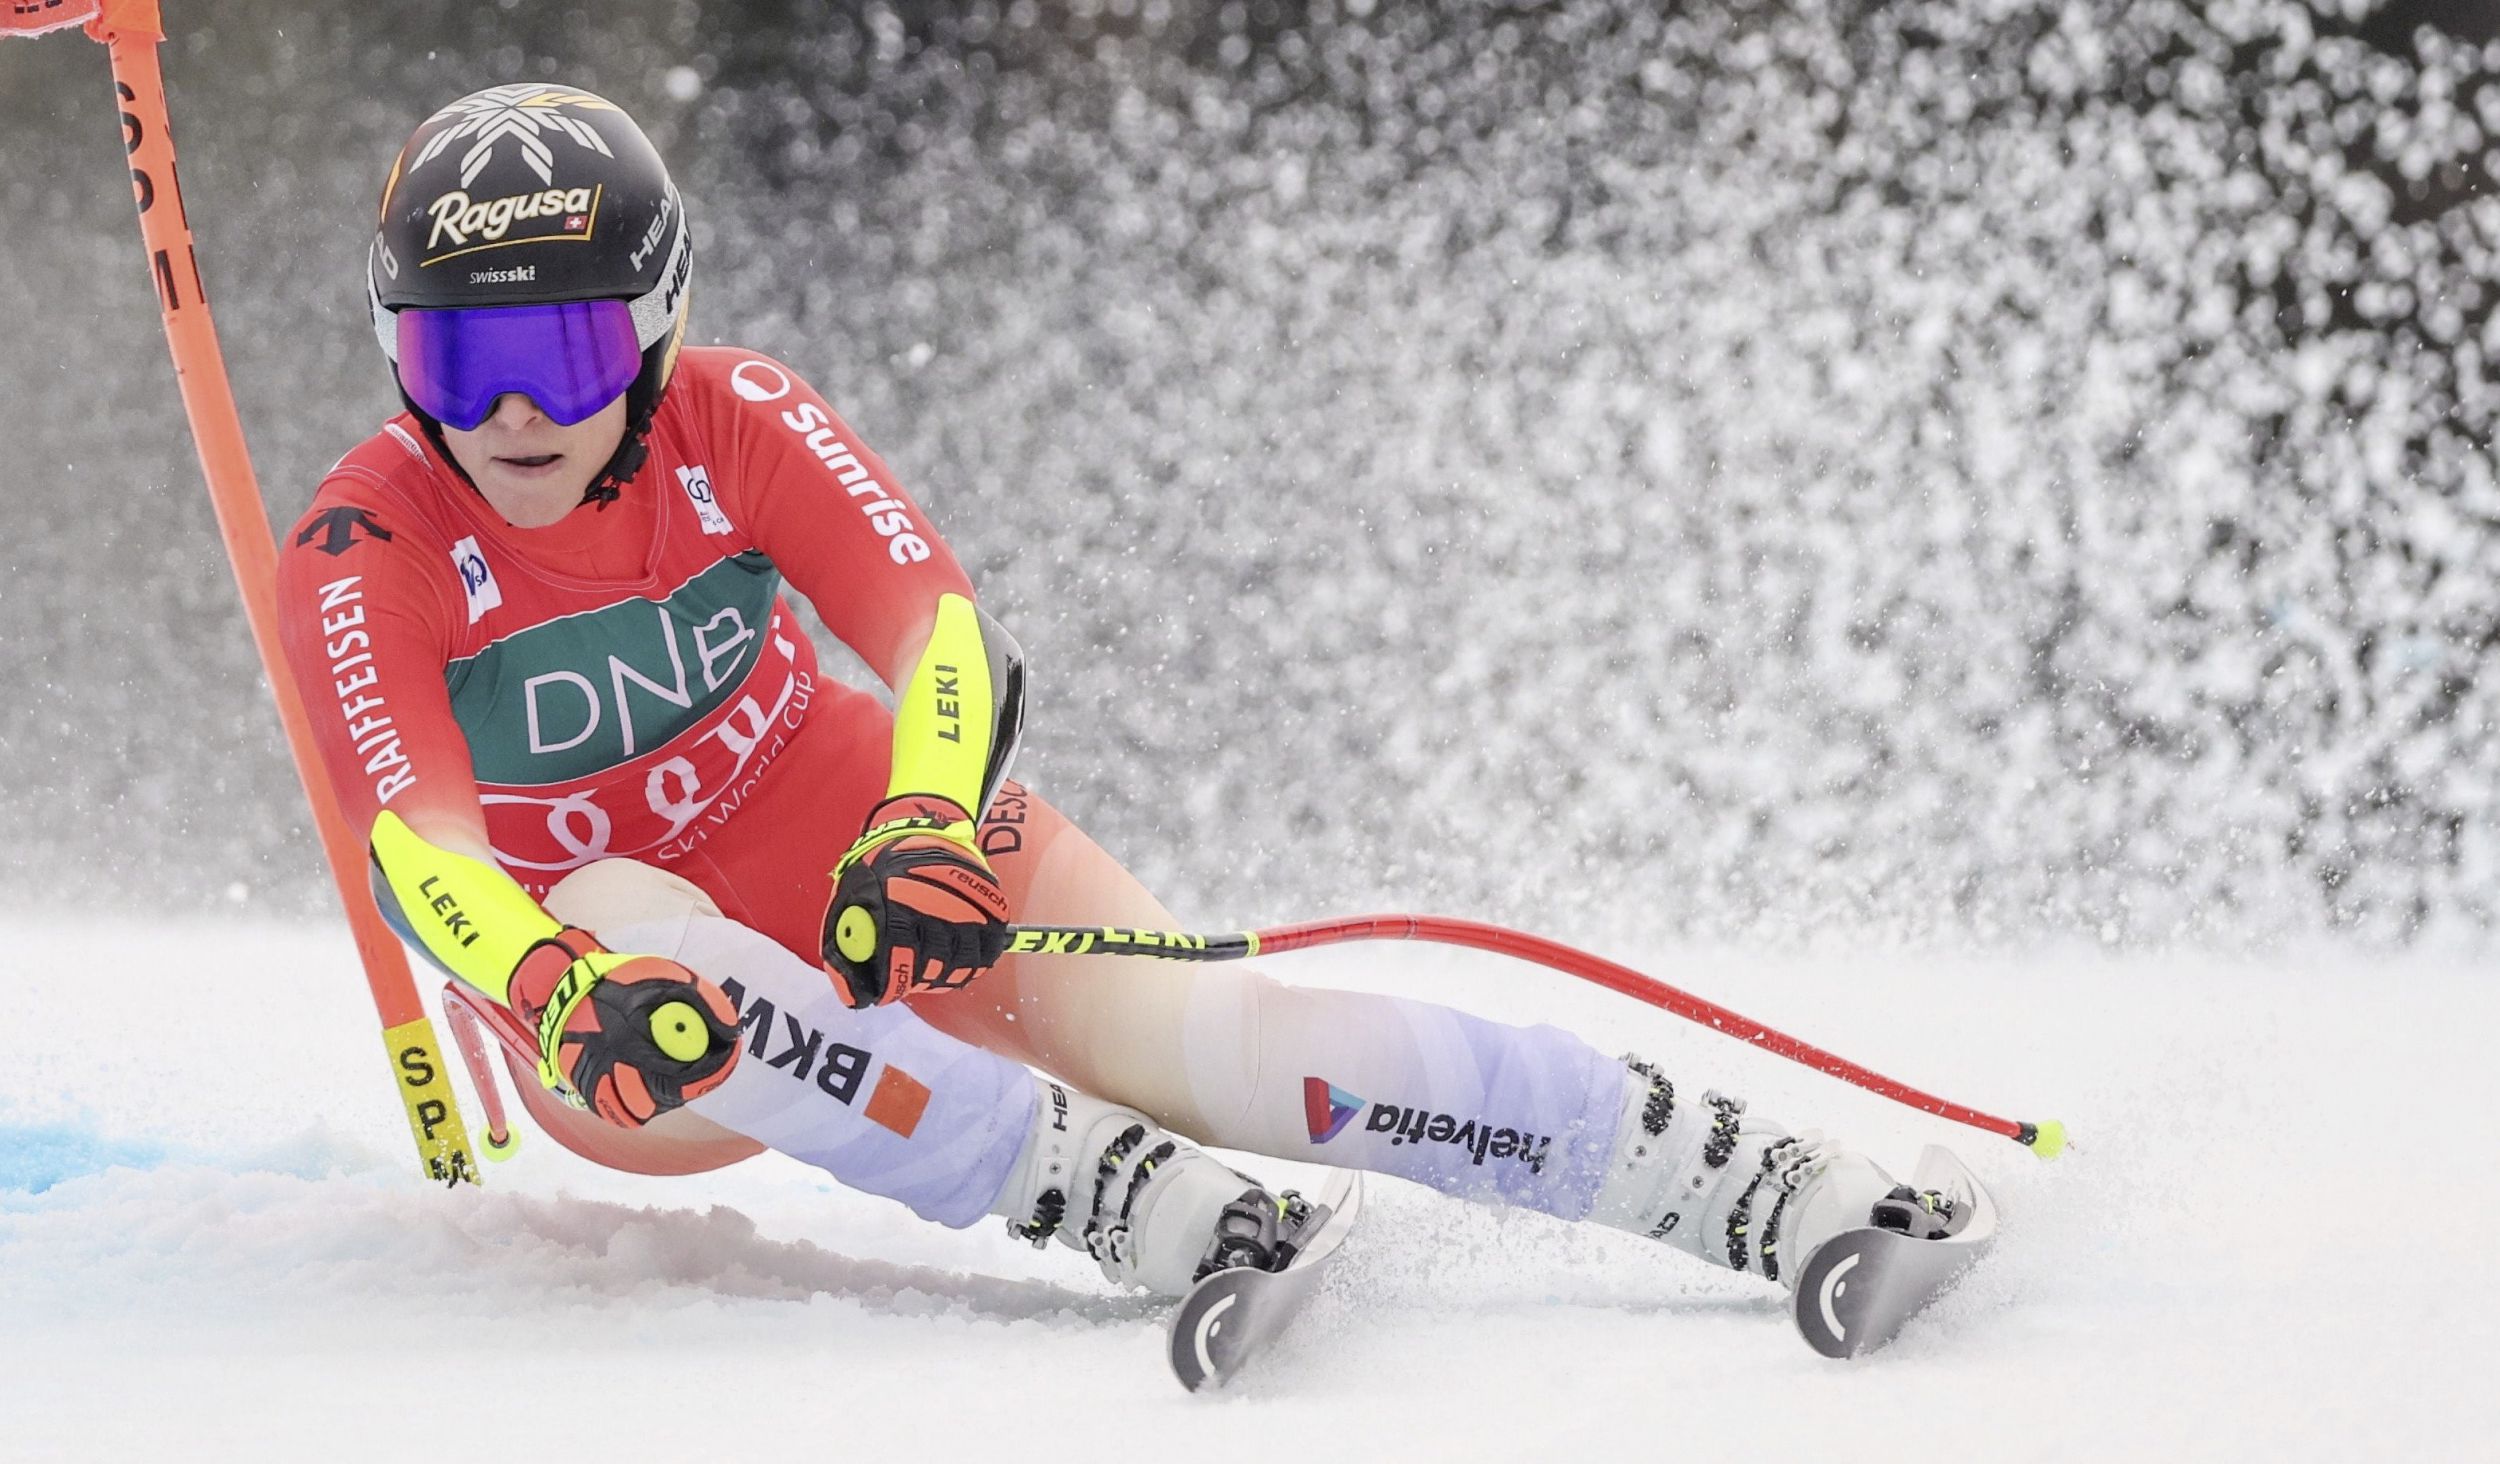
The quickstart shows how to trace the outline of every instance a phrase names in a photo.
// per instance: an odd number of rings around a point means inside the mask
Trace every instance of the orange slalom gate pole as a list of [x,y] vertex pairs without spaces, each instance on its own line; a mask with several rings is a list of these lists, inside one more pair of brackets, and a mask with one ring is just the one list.
[[319,764],[306,711],[285,666],[277,626],[275,548],[208,307],[177,175],[157,50],[164,35],[155,0],[103,0],[102,13],[87,29],[108,45],[140,226],[185,407],[224,541],[274,702],[364,966],[397,1087],[427,1176],[450,1185],[477,1180],[477,1166],[449,1077],[446,1056],[418,994],[403,948],[372,902],[364,842],[350,831]]

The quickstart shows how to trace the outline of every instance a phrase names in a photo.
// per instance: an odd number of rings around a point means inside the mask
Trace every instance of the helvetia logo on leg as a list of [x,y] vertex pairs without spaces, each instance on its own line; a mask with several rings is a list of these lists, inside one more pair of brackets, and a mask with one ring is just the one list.
[[1465,1152],[1474,1166],[1482,1167],[1488,1159],[1516,1161],[1533,1173],[1541,1173],[1550,1148],[1551,1138],[1508,1127],[1497,1127],[1488,1121],[1384,1101],[1376,1103],[1351,1094],[1316,1076],[1304,1077],[1305,1122],[1313,1144],[1328,1143],[1345,1130],[1358,1111],[1371,1110],[1363,1130],[1387,1135],[1390,1148],[1427,1143],[1452,1145]]

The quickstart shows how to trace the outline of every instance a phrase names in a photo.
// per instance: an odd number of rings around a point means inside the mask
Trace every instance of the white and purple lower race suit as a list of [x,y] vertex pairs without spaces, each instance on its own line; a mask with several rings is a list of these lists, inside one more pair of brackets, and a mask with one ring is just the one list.
[[[1286,986],[1242,971],[1211,980],[1203,970],[1160,988],[1170,999],[1130,1003],[1098,1040],[1131,1044],[1144,1061],[1182,1064],[1193,1111],[1179,1131],[1206,1144],[1397,1176],[1464,1198],[1523,1206],[1574,1219],[1587,1215],[1614,1139],[1627,1082],[1624,1066],[1556,1027],[1510,1027],[1410,999]],[[638,920],[599,920],[595,909],[573,912],[614,948],[672,957],[721,984],[740,1010],[745,1055],[726,1083],[689,1106],[704,1118],[822,1169],[851,1187],[898,1200],[926,1219],[961,1227],[991,1212],[1031,1124],[1037,1085],[1025,1066],[945,1035],[902,1005],[850,1010],[820,970],[764,936],[694,905],[691,890],[681,912],[650,919],[655,899],[636,900]]]

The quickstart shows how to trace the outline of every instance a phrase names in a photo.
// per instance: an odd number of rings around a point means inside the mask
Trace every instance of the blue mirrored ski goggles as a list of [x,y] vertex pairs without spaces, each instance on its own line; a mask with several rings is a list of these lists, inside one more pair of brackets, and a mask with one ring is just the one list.
[[629,304],[619,299],[558,304],[456,309],[401,309],[395,316],[398,377],[412,402],[448,427],[475,431],[493,412],[496,402],[508,392],[528,396],[549,419],[568,426],[589,418],[627,391],[640,371],[641,352]]

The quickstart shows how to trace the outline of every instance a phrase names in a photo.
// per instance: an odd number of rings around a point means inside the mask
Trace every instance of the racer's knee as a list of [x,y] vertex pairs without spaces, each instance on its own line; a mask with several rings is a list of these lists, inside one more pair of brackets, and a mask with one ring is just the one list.
[[[655,866],[628,859],[607,859],[588,864],[570,873],[549,891],[543,907],[558,920],[588,930],[613,949],[630,949],[617,943],[616,934],[627,929],[682,932],[690,918],[720,916],[721,911],[709,895],[682,877]],[[636,953],[676,956],[675,941],[665,948],[629,947]]]

